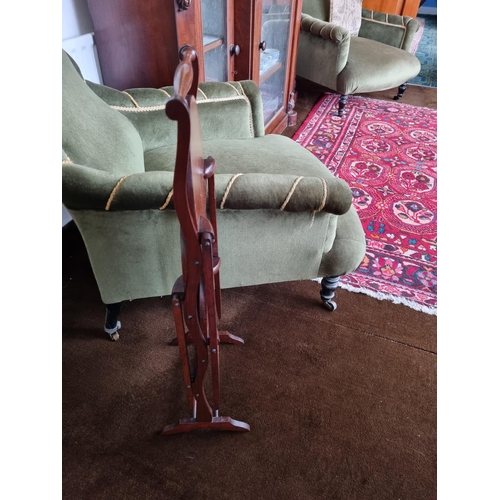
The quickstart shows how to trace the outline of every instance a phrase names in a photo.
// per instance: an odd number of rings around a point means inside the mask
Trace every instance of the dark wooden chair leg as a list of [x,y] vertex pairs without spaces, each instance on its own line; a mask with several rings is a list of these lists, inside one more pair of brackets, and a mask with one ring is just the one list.
[[120,311],[122,306],[122,302],[117,302],[119,303],[106,304],[106,312],[104,330],[110,337],[111,340],[115,341],[119,339],[118,331],[121,327],[121,323],[118,319]]
[[338,115],[339,117],[343,116],[344,113],[344,109],[346,105],[348,96],[346,95],[341,95],[341,96],[339,100],[338,111]]
[[407,82],[406,82],[398,87],[398,94],[395,96],[394,96],[393,100],[399,100],[403,95],[407,87]]
[[323,302],[325,306],[329,311],[333,311],[337,308],[337,304],[332,300],[335,294],[335,290],[338,286],[340,280],[340,276],[330,276],[328,277],[324,277],[321,282],[321,288],[320,295]]

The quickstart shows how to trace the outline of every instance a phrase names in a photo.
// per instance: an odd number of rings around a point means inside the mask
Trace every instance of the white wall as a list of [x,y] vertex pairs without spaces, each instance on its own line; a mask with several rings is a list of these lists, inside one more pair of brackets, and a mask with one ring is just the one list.
[[[69,47],[71,43],[69,40],[82,35],[88,34],[93,32],[93,26],[87,4],[87,0],[62,0],[62,42],[66,41],[65,47]],[[62,209],[62,226],[64,226],[73,219],[63,204]],[[82,72],[85,78],[99,83],[99,76],[95,73],[90,72],[87,76],[82,68]],[[79,62],[72,53],[72,55],[79,64]]]
[[64,40],[85,34],[93,32],[93,26],[88,7],[87,0],[62,0],[62,40]]

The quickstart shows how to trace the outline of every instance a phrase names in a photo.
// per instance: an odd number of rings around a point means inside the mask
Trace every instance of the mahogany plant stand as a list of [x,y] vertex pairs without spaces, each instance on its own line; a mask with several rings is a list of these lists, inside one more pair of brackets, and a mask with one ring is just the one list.
[[[250,430],[249,424],[224,416],[219,416],[220,396],[220,375],[219,346],[221,342],[244,344],[243,339],[218,330],[218,321],[221,316],[221,294],[219,274],[220,262],[217,245],[216,205],[214,175],[216,162],[210,157],[203,159],[201,136],[196,100],[198,81],[198,61],[196,52],[192,46],[186,45],[179,50],[179,62],[174,75],[174,96],[166,103],[166,113],[169,118],[178,122],[177,149],[173,189],[174,206],[179,220],[181,232],[182,275],[177,279],[172,291],[172,304],[177,338],[175,343],[179,348],[184,386],[192,417],[164,427],[160,434],[167,435],[204,429],[246,432]],[[204,385],[209,362],[211,371],[212,405],[208,400]],[[209,218],[207,218],[207,183],[208,191]]]

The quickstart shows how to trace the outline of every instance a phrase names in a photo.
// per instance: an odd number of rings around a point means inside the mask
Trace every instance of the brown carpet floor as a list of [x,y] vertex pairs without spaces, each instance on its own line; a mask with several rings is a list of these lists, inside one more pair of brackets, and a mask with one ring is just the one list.
[[[321,306],[318,283],[307,281],[224,290],[221,328],[245,338],[245,346],[223,346],[221,356],[222,384],[222,414],[250,423],[251,433],[200,432],[166,437],[158,434],[164,425],[189,416],[181,381],[178,349],[168,345],[175,335],[169,297],[139,300],[123,304],[121,339],[113,344],[103,331],[104,310],[83,244],[72,222],[63,230],[62,433],[62,490],[64,499],[266,500],[369,499],[430,500],[436,498],[436,317],[399,305],[339,289],[336,298],[339,308],[332,314]],[[300,124],[323,92],[298,81],[299,97],[296,108]],[[436,106],[436,89],[409,86],[403,102],[430,107]],[[394,91],[366,96],[392,98]],[[292,136],[296,127],[284,131]]]

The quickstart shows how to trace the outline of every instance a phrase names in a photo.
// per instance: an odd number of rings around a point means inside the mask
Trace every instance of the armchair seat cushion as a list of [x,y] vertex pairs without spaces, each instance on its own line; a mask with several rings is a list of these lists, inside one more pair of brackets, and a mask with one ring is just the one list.
[[[216,162],[216,172],[215,176],[216,196],[219,208],[223,200],[224,208],[233,209],[282,209],[293,212],[310,212],[320,209],[338,215],[345,214],[351,205],[352,194],[346,182],[332,175],[317,158],[298,144],[283,136],[273,134],[251,139],[223,139],[204,142],[204,156],[212,156]],[[145,168],[148,173],[174,170],[176,146],[165,146],[149,151],[145,154]]]
[[351,37],[348,60],[346,66],[337,77],[337,91],[345,95],[386,90],[399,86],[416,76],[420,70],[420,62],[413,54],[398,48],[393,47],[383,43],[359,37]]

